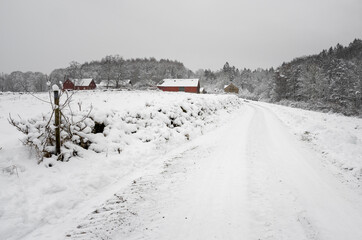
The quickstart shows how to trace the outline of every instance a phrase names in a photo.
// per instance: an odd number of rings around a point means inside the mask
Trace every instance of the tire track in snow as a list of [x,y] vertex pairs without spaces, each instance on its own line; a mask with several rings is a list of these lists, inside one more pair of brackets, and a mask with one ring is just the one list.
[[[250,202],[253,210],[261,216],[262,221],[255,221],[252,227],[254,233],[261,232],[261,236],[255,235],[262,239],[352,239],[362,239],[362,210],[361,197],[339,182],[332,173],[325,169],[319,156],[304,143],[296,139],[294,135],[290,133],[282,121],[270,110],[257,104],[251,104],[256,112],[250,132],[249,148],[250,164],[250,189],[257,188]],[[267,227],[263,226],[265,222],[270,223]]]
[[[159,201],[167,202],[170,197],[170,192],[176,189],[179,183],[185,180],[187,172],[197,167],[195,151],[197,151],[197,146],[192,145],[187,147],[182,147],[180,151],[163,157],[163,167],[133,180],[129,186],[121,191],[114,194],[114,196],[85,217],[76,227],[65,234],[66,239],[115,239],[114,234],[120,235],[127,238],[135,232],[141,231],[143,235],[147,236],[147,232],[152,232],[154,227],[145,226],[141,219],[146,219],[153,221],[164,219],[161,208],[164,205]],[[181,161],[179,160],[187,159],[187,161]]]
[[234,115],[234,119],[211,134],[199,139],[198,157],[197,158],[198,167],[186,174],[187,178],[185,181],[179,183],[169,199],[166,205],[161,207],[162,211],[166,217],[166,221],[157,221],[148,224],[156,227],[154,231],[148,235],[141,232],[126,239],[244,239],[248,239],[246,197],[246,160],[245,156],[246,134],[252,114],[251,108],[243,108],[239,113]]
[[318,239],[318,234],[309,220],[306,212],[300,205],[294,188],[285,177],[283,173],[284,169],[278,162],[278,158],[274,153],[279,150],[274,148],[272,144],[279,141],[272,134],[267,125],[268,118],[265,114],[271,114],[254,105],[251,105],[255,112],[248,133],[248,166],[249,172],[248,176],[249,192],[249,201],[251,212],[250,230],[254,235],[251,239]]

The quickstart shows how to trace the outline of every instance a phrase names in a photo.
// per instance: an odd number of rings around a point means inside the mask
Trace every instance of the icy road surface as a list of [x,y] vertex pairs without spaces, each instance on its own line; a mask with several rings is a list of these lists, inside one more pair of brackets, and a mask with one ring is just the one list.
[[158,169],[154,166],[144,170],[148,173],[135,179],[129,187],[119,192],[96,210],[83,219],[76,228],[67,232],[68,239],[219,239],[304,239],[353,240],[362,239],[362,199],[360,195],[343,184],[322,165],[318,155],[294,136],[269,108],[255,103],[247,103],[235,116],[231,122],[195,140],[160,158]]

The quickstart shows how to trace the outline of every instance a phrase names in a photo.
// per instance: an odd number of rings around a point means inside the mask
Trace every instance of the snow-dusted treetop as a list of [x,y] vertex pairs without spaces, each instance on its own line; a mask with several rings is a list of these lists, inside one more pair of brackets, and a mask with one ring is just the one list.
[[165,79],[161,81],[157,86],[164,87],[197,87],[199,83],[199,79]]

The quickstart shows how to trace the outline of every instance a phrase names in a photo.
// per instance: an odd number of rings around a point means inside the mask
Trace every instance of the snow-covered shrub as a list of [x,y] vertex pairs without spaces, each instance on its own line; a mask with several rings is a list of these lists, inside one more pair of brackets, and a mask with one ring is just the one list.
[[[76,156],[78,153],[78,147],[87,149],[91,143],[85,134],[95,131],[96,122],[89,118],[90,111],[79,111],[76,115],[70,110],[63,110],[60,123],[61,150],[61,154],[57,156],[57,160],[67,160],[72,156]],[[35,149],[40,163],[44,158],[51,158],[55,153],[55,127],[53,123],[53,111],[52,113],[44,114],[38,117],[27,119],[15,119],[10,116],[9,119],[10,124],[16,127],[21,132],[25,134],[25,137],[21,139],[24,145],[27,145]]]
[[204,127],[216,120],[215,117],[220,111],[229,111],[239,107],[241,100],[235,96],[225,96],[218,98],[186,97],[181,100],[172,104],[160,105],[156,105],[151,102],[146,102],[143,108],[139,108],[124,110],[104,109],[96,108],[74,111],[70,108],[63,108],[61,120],[61,154],[55,157],[55,130],[52,120],[52,113],[50,113],[26,120],[22,119],[16,120],[10,117],[10,123],[26,135],[21,141],[26,145],[33,147],[39,155],[39,161],[50,158],[58,160],[66,161],[75,156],[82,157],[86,151],[92,151],[98,153],[111,153],[120,154],[128,149],[128,145],[151,144],[157,148],[163,144],[171,140],[180,141],[187,141],[198,135],[202,134]]

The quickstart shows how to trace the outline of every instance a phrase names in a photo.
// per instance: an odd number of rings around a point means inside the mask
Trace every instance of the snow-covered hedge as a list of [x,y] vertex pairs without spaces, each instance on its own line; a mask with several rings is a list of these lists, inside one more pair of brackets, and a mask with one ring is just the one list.
[[124,111],[110,108],[106,109],[95,108],[90,111],[90,109],[85,109],[81,111],[72,111],[68,108],[62,109],[61,132],[61,156],[54,156],[55,152],[55,145],[54,128],[53,124],[48,124],[52,114],[50,113],[26,120],[22,119],[16,120],[12,119],[12,124],[26,135],[22,140],[24,144],[32,146],[37,150],[40,160],[44,158],[61,160],[66,161],[75,156],[82,157],[84,151],[93,151],[99,153],[104,152],[121,154],[130,145],[136,143],[154,143],[156,147],[170,140],[184,139],[188,140],[198,134],[202,134],[204,127],[215,120],[215,116],[221,109],[229,111],[236,108],[240,105],[240,99],[234,96],[225,96],[216,98],[198,97],[191,97],[186,94],[171,104],[161,105],[150,102],[146,102],[144,106]]

